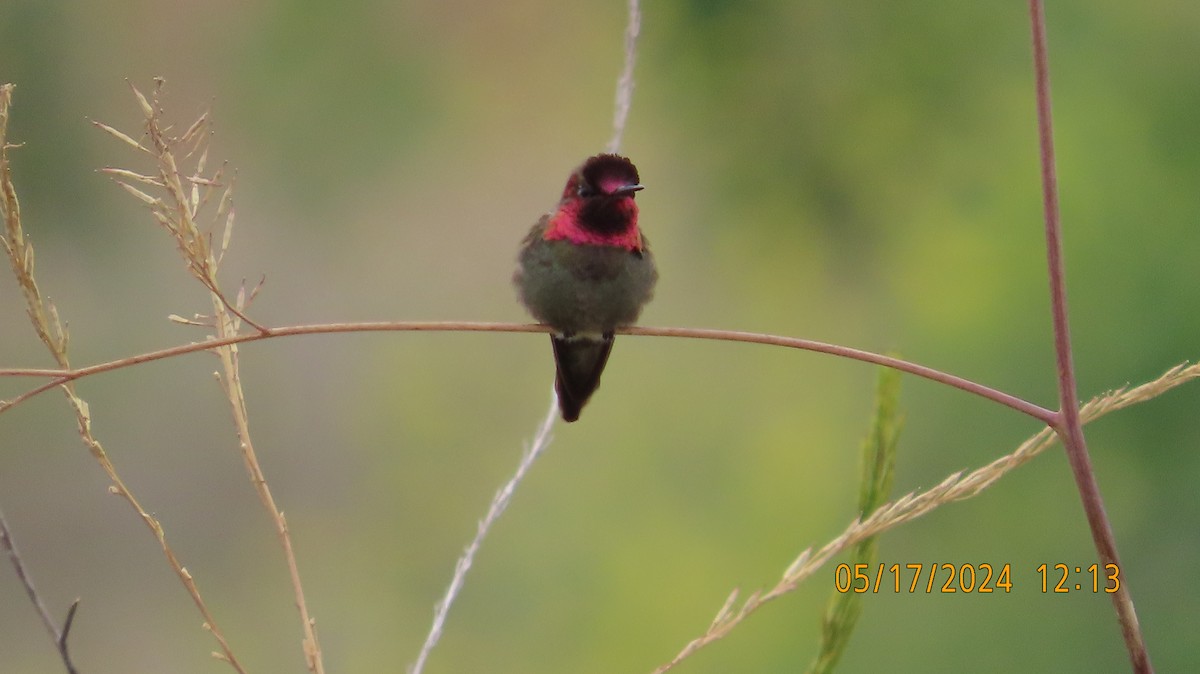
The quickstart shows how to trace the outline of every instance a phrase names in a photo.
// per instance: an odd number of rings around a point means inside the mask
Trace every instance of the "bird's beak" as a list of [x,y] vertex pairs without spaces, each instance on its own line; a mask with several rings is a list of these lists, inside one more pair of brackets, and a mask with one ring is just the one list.
[[624,185],[619,187],[613,192],[613,196],[621,196],[633,193],[644,189],[644,186],[640,184],[633,184],[629,185]]

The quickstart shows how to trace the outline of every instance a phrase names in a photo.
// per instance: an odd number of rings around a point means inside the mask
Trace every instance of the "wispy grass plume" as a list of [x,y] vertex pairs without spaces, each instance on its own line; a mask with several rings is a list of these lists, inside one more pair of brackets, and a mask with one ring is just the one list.
[[[244,282],[232,300],[223,292],[217,273],[231,239],[235,218],[232,181],[224,164],[209,174],[207,141],[210,135],[210,119],[205,112],[180,135],[171,135],[169,126],[163,122],[160,98],[164,82],[159,78],[149,99],[133,85],[131,89],[143,114],[146,145],[106,124],[93,122],[95,126],[142,154],[150,154],[154,166],[148,173],[113,167],[103,170],[148,209],[156,222],[171,236],[188,272],[210,292],[211,314],[197,314],[192,320],[171,316],[177,322],[213,329],[212,341],[237,337],[245,323],[262,335],[268,331],[245,314],[262,283],[247,292]],[[222,367],[216,376],[228,401],[240,450],[252,485],[273,524],[284,554],[302,627],[302,647],[307,667],[312,674],[323,674],[324,667],[314,621],[309,612],[287,523],[271,492],[257,455],[251,434],[239,363],[238,344],[209,345]],[[211,226],[203,229],[199,223],[207,217]]]
[[[38,336],[60,368],[71,369],[68,351],[69,337],[65,323],[61,321],[55,306],[44,298],[35,279],[34,250],[23,229],[18,201],[12,179],[8,156],[7,125],[13,87],[5,84],[0,90],[0,190],[5,228],[3,243],[14,274],[25,298],[27,313]],[[152,532],[170,566],[182,583],[203,617],[205,629],[217,640],[220,650],[216,655],[229,663],[241,674],[245,673],[204,601],[193,578],[175,554],[158,519],[144,508],[123,480],[100,442],[93,434],[89,404],[76,394],[73,381],[60,385],[75,415],[78,431],[85,445],[111,481],[109,492],[123,498],[136,512],[139,518]],[[136,147],[136,142],[126,139]]]

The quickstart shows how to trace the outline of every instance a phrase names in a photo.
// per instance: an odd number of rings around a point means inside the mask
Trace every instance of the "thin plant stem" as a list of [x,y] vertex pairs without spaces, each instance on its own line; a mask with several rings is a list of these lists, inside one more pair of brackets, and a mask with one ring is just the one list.
[[[144,363],[225,346],[288,336],[358,332],[418,331],[431,332],[551,332],[545,325],[456,321],[400,321],[383,322],[313,324],[275,328],[263,327],[259,332],[235,335],[148,352],[78,369],[48,369],[26,368],[0,369],[0,377],[48,377],[49,381],[11,400],[0,402],[0,413],[42,392],[79,379]],[[640,326],[616,329],[617,334],[701,339],[763,344],[817,352],[888,367],[947,385],[1001,404],[1050,425],[1055,424],[1055,412],[1010,394],[964,378],[909,361],[859,349],[805,339],[760,333],[714,329],[641,327]]]
[[609,154],[619,152],[631,106],[635,81],[634,72],[637,50],[637,42],[640,34],[641,22],[640,0],[628,0],[628,16],[624,42],[624,65],[618,81],[615,98],[613,132],[607,147]]
[[456,563],[452,579],[443,597],[435,606],[434,617],[430,630],[416,660],[408,670],[409,674],[420,674],[431,652],[440,638],[450,608],[461,590],[468,572],[485,537],[508,506],[513,494],[534,463],[549,445],[551,438],[551,431],[558,416],[557,400],[552,390],[550,407],[537,432],[522,457],[514,474],[496,493],[486,515],[478,524],[476,534]]
[[1038,126],[1048,268],[1059,389],[1060,407],[1053,424],[1063,444],[1079,493],[1096,549],[1103,565],[1113,564],[1120,568],[1123,581],[1116,592],[1111,595],[1134,671],[1147,673],[1153,671],[1129,590],[1128,571],[1120,567],[1115,539],[1091,462],[1081,424],[1069,326],[1055,158],[1052,128],[1052,115],[1044,8],[1042,0],[1030,0],[1030,8],[1036,90]]
[[80,601],[77,597],[69,607],[67,615],[61,630],[57,625],[37,590],[32,579],[26,570],[3,513],[0,510],[0,544],[7,552],[16,574],[39,614],[54,643],[65,668],[68,674],[77,674],[77,670],[72,662],[68,647],[68,637]]

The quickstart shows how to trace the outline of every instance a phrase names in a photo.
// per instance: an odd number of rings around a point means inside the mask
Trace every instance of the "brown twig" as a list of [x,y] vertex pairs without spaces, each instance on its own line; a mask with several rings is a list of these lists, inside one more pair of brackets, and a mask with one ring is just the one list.
[[[0,377],[10,376],[51,377],[50,381],[8,401],[0,402],[0,413],[44,391],[78,379],[135,365],[224,346],[287,336],[357,332],[402,331],[455,332],[550,332],[550,327],[535,324],[496,323],[457,321],[399,321],[379,322],[316,324],[274,328],[264,327],[258,333],[237,335],[158,350],[74,370],[23,368],[0,369]],[[912,362],[868,351],[806,339],[750,332],[710,329],[635,326],[616,330],[616,334],[702,339],[762,344],[812,351],[884,366],[945,384],[1004,405],[1049,425],[1054,419],[1054,412],[1012,395],[967,379]]]
[[1103,565],[1116,565],[1125,580],[1111,596],[1134,671],[1141,673],[1153,671],[1129,589],[1128,570],[1120,567],[1115,538],[1105,510],[1103,500],[1090,459],[1078,411],[1078,397],[1069,326],[1053,134],[1045,18],[1042,0],[1029,0],[1031,20],[1045,231],[1060,404],[1060,409],[1052,423],[1062,442],[1073,473],[1096,549]]
[[37,610],[56,647],[65,668],[68,674],[78,674],[71,659],[67,641],[80,600],[76,598],[70,606],[62,628],[58,627],[36,589],[32,579],[26,570],[3,513],[0,510],[0,545],[6,550],[17,575],[31,601]]

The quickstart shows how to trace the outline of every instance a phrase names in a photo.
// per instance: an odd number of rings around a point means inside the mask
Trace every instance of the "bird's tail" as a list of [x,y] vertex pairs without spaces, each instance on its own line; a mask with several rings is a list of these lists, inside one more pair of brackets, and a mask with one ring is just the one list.
[[578,419],[582,408],[599,385],[600,377],[608,359],[614,340],[612,333],[607,333],[601,336],[565,336],[551,335],[556,367],[555,387],[563,419],[568,423]]

